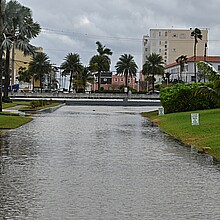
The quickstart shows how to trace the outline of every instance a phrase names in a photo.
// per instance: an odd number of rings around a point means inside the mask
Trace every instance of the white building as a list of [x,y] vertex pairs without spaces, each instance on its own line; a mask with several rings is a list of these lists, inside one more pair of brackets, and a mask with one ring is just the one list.
[[[194,57],[192,56],[193,57],[189,57],[184,65],[184,69],[180,77],[180,64],[176,62],[170,64],[165,66],[165,73],[170,73],[170,80],[172,81],[177,80],[181,80],[187,83],[191,83],[194,82],[195,78],[194,67]],[[207,56],[205,60],[211,65],[212,65],[217,72],[220,72],[220,56]],[[204,61],[204,56],[197,56],[196,58],[196,62],[203,61]],[[198,73],[198,70],[196,66],[196,73]],[[197,81],[202,81],[201,79],[197,79]]]

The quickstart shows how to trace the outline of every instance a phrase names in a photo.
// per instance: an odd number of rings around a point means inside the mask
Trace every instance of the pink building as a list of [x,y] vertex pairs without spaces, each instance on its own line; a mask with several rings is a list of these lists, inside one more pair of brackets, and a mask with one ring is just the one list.
[[[123,75],[118,75],[111,73],[113,72],[110,72],[106,73],[102,73],[101,78],[101,87],[105,90],[118,90],[122,87],[120,86],[125,86],[125,76]],[[128,76],[128,86],[138,91],[140,90],[140,86],[139,81],[136,76]],[[98,90],[98,83],[97,79],[95,84],[90,86],[92,86],[92,91],[94,91],[94,87],[95,85],[95,90]],[[142,79],[141,72],[139,77],[140,79],[141,81]]]

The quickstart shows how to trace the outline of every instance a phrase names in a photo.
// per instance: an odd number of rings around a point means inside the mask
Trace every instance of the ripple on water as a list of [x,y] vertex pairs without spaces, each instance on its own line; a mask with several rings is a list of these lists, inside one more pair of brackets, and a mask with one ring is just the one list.
[[184,147],[161,132],[158,127],[152,127],[150,123],[138,114],[141,110],[134,108],[112,107],[66,106],[53,113],[36,116],[33,121],[18,129],[9,132],[1,138],[0,153],[0,218],[11,219],[36,219],[40,220],[51,219],[103,219],[107,220],[118,219],[170,219],[219,219],[219,197],[218,190],[220,186],[218,166],[208,162],[203,163],[204,157]]

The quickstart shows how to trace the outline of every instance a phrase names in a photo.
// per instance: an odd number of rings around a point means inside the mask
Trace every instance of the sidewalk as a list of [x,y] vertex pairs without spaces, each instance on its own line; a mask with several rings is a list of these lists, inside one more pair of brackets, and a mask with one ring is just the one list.
[[22,108],[27,106],[23,105],[16,105],[16,106],[3,109],[3,112],[9,112],[17,114],[21,113],[22,112],[18,110]]

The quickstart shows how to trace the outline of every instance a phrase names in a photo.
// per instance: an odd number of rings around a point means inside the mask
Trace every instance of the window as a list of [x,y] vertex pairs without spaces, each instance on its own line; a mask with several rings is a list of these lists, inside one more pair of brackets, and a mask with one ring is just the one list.
[[172,52],[176,52],[176,48],[174,48],[173,47]]
[[161,32],[159,32],[159,36],[161,36]]
[[195,82],[195,76],[191,76],[191,81]]
[[167,48],[167,45],[165,45],[165,48]]
[[131,79],[128,79],[128,83],[130,84],[131,83]]
[[116,82],[118,82],[118,79],[116,78],[113,80]]
[[103,81],[106,82],[107,82],[107,78],[104,78]]
[[179,36],[177,34],[173,34],[172,36],[173,38],[177,38]]
[[218,71],[220,71],[220,65],[218,65]]
[[167,32],[165,32],[165,36],[167,36]]
[[167,52],[163,53],[166,55],[167,55]]
[[180,33],[180,38],[182,39],[186,38],[186,34],[182,33],[181,35]]
[[120,78],[120,82],[123,82],[124,80],[124,78]]

